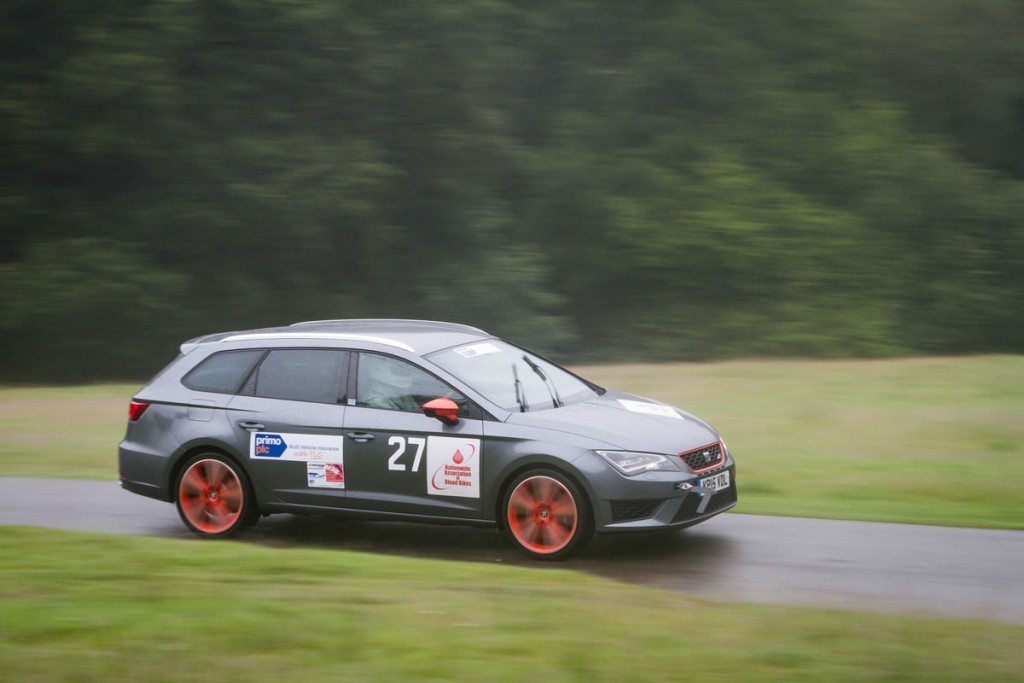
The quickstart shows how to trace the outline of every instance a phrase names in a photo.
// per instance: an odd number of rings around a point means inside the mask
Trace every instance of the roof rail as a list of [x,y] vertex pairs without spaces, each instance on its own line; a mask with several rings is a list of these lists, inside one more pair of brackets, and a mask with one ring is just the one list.
[[302,321],[291,324],[290,327],[325,325],[338,325],[351,324],[355,326],[363,325],[370,326],[377,324],[403,323],[417,325],[429,326],[454,330],[471,332],[489,336],[487,332],[478,328],[464,324],[440,321],[413,319],[390,319],[382,318],[380,319],[332,319],[324,320]]
[[223,342],[282,339],[333,339],[351,341],[359,341],[383,344],[404,350],[415,354],[415,349],[405,343],[383,337],[369,335],[323,332],[296,332],[280,331],[278,332],[244,333],[229,336],[216,341]]

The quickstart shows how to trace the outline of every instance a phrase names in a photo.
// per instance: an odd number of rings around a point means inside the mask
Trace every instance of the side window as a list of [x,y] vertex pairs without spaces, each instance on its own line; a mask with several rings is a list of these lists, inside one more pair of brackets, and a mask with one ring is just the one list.
[[403,360],[378,354],[362,353],[359,358],[357,378],[356,406],[378,408],[410,412],[422,412],[422,405],[435,398],[442,397],[450,398],[464,408],[468,401],[448,385],[421,369]]
[[346,352],[326,349],[285,349],[270,351],[258,369],[253,389],[254,396],[261,397],[327,403],[336,403],[339,399],[339,385],[347,356]]
[[182,383],[187,387],[195,390],[220,393],[236,393],[247,376],[254,364],[262,354],[262,350],[239,351],[221,352],[210,356],[193,369],[182,378]]

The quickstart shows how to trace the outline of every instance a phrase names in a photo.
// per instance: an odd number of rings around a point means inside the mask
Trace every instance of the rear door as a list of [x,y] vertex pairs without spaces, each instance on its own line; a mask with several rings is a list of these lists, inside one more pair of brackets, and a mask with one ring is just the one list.
[[[352,389],[345,415],[347,507],[355,509],[471,519],[481,516],[481,485],[483,470],[483,427],[478,410],[458,391],[425,370],[403,359],[379,353],[362,352],[353,355]],[[462,407],[458,423],[450,426],[422,413],[422,404],[439,397],[451,398]]]
[[315,506],[344,507],[345,492],[344,384],[350,355],[347,351],[332,349],[273,349],[268,352],[240,392],[228,405],[228,413],[241,452],[247,455],[249,468],[262,500]]

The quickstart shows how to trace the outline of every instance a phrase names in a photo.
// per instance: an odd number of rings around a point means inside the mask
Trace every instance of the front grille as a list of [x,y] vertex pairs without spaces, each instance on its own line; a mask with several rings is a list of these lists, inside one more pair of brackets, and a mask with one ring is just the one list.
[[[722,510],[737,502],[736,484],[728,488],[714,493],[706,508],[699,516],[705,516]],[[698,516],[697,510],[703,497],[699,494],[691,492],[684,500],[679,510],[673,518],[672,523],[688,520]]]
[[663,501],[659,500],[643,500],[641,501],[611,501],[612,523],[640,520],[652,517]]
[[685,462],[689,468],[695,472],[706,470],[717,466],[721,464],[724,458],[724,454],[721,447],[721,443],[716,443],[701,447],[688,452],[681,453],[679,456]]

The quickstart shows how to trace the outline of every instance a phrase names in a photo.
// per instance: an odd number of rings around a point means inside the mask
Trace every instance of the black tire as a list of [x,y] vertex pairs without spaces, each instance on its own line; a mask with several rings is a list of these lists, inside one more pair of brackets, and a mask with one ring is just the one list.
[[584,546],[593,535],[593,522],[588,502],[578,487],[565,475],[553,469],[538,469],[525,472],[513,479],[506,488],[501,509],[504,530],[514,545],[527,556],[537,559],[563,559]]
[[226,538],[238,533],[241,529],[254,523],[259,519],[259,509],[247,475],[239,465],[229,458],[217,453],[202,453],[189,458],[180,471],[175,483],[174,496],[176,507],[182,520],[188,528],[198,535],[207,538]]

